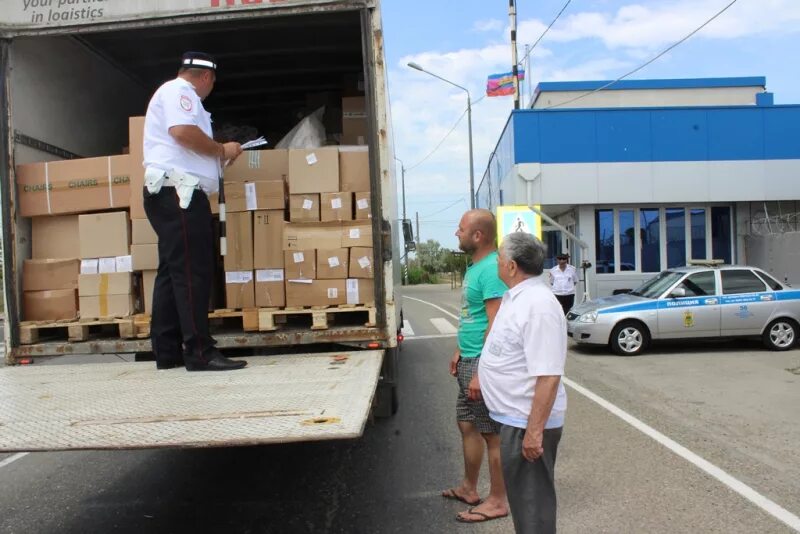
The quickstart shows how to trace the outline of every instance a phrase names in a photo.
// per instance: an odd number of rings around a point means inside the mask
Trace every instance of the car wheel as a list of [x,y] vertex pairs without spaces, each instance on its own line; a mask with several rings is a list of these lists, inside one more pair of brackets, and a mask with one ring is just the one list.
[[798,327],[797,323],[791,319],[785,318],[778,318],[769,323],[762,336],[762,341],[766,348],[777,351],[782,351],[791,349],[797,341]]
[[633,356],[641,354],[649,344],[650,340],[650,335],[648,330],[643,324],[636,321],[624,321],[616,326],[613,330],[611,335],[610,342],[611,348],[614,353],[624,356]]

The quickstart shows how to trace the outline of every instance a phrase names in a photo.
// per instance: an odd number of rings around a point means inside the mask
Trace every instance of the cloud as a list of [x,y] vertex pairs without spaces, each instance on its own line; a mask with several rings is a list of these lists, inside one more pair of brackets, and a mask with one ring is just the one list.
[[503,21],[496,19],[488,19],[486,20],[480,20],[475,22],[473,26],[473,31],[480,32],[487,32],[498,31],[503,29]]

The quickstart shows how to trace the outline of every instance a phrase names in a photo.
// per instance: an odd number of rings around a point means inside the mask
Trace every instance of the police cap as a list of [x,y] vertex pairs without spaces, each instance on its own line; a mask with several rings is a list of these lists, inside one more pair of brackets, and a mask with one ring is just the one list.
[[216,70],[217,66],[216,62],[212,56],[206,53],[200,52],[190,51],[184,53],[181,60],[181,68],[199,68],[212,70]]

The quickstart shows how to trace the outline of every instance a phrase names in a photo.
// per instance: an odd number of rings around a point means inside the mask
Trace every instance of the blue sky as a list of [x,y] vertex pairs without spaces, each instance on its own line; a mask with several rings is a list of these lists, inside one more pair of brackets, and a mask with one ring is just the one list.
[[[513,106],[512,97],[481,99],[487,75],[510,70],[511,54],[509,39],[508,1],[502,0],[384,0],[382,6],[396,154],[407,167],[406,180],[407,216],[412,219],[419,211],[421,239],[435,239],[449,249],[458,245],[453,234],[461,213],[469,207],[467,120],[463,118],[435,153],[428,155],[453,127],[466,108],[466,93],[406,66],[410,60],[470,90],[474,104],[473,123],[476,189],[479,184],[487,162]],[[614,79],[638,66],[706,21],[731,0],[574,0],[533,53],[529,76],[534,86],[537,81]],[[800,50],[800,0],[740,0],[695,36],[630,78],[685,78],[743,76],[767,76],[767,89],[775,93],[776,104],[800,104],[800,78],[796,51]],[[518,49],[521,58],[526,43],[533,43],[567,0],[517,0],[518,22]]]

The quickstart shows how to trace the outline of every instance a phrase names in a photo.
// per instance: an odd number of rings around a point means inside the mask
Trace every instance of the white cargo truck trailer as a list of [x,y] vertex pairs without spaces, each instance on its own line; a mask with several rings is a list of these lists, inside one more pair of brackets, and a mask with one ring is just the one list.
[[[386,416],[396,410],[398,335],[401,322],[399,304],[399,238],[390,123],[379,0],[4,0],[0,16],[0,181],[5,311],[5,367],[0,370],[0,451],[12,451],[224,446],[359,437],[371,412]],[[149,339],[109,339],[20,344],[23,260],[31,257],[31,221],[18,215],[15,166],[24,163],[113,154],[126,145],[128,117],[143,115],[150,95],[159,84],[175,75],[177,59],[184,50],[204,50],[216,55],[220,66],[219,83],[205,105],[218,121],[245,121],[273,132],[287,132],[297,121],[307,93],[338,90],[344,77],[363,85],[367,113],[375,283],[375,323],[335,326],[321,330],[288,326],[273,332],[215,334],[219,348],[250,350],[247,370],[225,373],[188,373],[181,369],[156,372],[153,362],[101,362],[101,355],[148,353]]]

